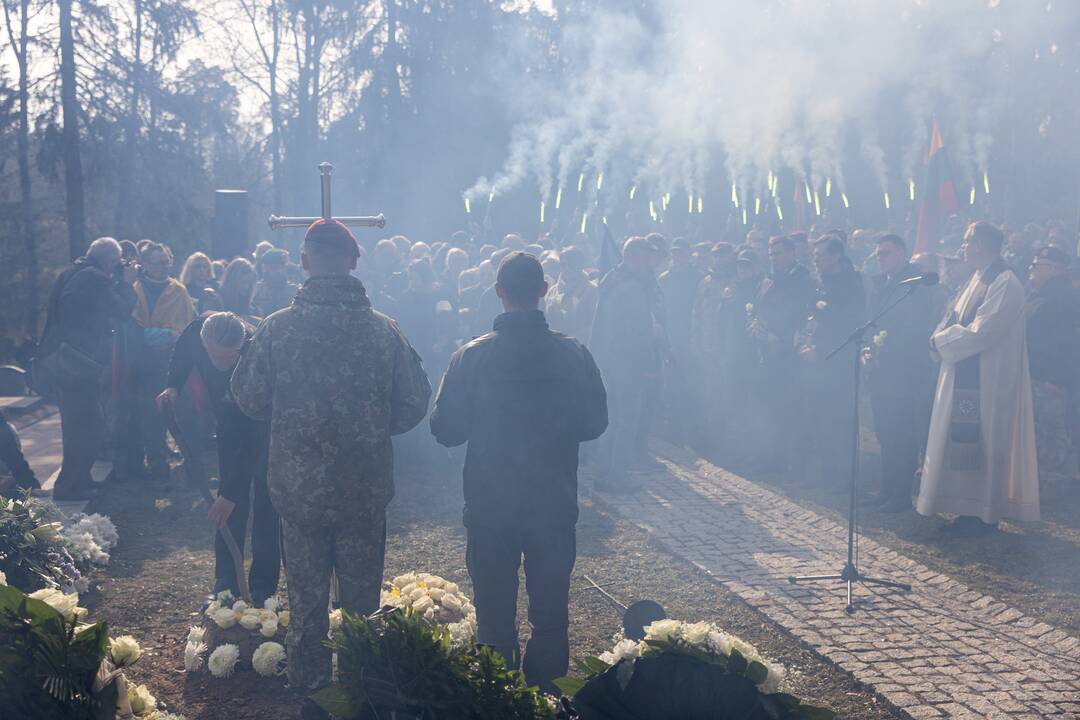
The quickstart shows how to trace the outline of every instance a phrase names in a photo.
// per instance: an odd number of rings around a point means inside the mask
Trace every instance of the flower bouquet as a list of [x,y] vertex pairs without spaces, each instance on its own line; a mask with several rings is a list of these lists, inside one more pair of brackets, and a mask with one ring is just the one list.
[[434,574],[410,572],[396,577],[387,584],[381,595],[381,605],[399,608],[411,608],[429,621],[434,621],[446,626],[454,643],[470,643],[476,635],[476,612],[472,603],[456,584]]
[[60,720],[130,720],[136,717],[146,720],[180,720],[179,716],[159,711],[156,700],[145,685],[129,686],[122,670],[138,661],[143,652],[131,635],[110,639],[105,623],[79,624],[86,611],[78,607],[78,596],[47,587],[28,596],[12,586],[0,586],[0,705],[6,717],[53,718]]
[[290,621],[290,611],[281,608],[277,598],[268,598],[260,609],[234,597],[228,590],[221,592],[204,612],[206,619],[205,625],[190,628],[185,646],[184,663],[186,672],[196,672],[205,667],[214,677],[225,678],[233,675],[243,658],[245,668],[250,658],[250,667],[262,676],[276,676],[284,670],[285,652],[280,640]]
[[555,682],[558,687],[573,698],[572,703],[582,720],[618,717],[628,720],[679,720],[737,718],[749,720],[824,720],[835,717],[831,711],[803,704],[798,698],[777,691],[784,677],[784,668],[767,661],[749,644],[708,622],[686,623],[675,620],[662,620],[649,624],[642,642],[621,638],[611,651],[577,662],[587,679],[561,678]]
[[336,717],[351,720],[395,717],[401,720],[434,720],[444,718],[483,720],[537,720],[557,717],[555,704],[535,688],[526,687],[522,673],[507,669],[501,657],[489,648],[452,642],[448,628],[426,618],[413,607],[383,609],[367,618],[343,613],[339,629],[330,644],[337,657],[337,673],[332,685],[316,693],[313,698],[322,708]]

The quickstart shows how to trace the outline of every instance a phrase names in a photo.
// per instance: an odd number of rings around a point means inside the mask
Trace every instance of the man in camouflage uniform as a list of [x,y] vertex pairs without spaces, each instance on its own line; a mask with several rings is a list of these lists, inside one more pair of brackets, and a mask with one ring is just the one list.
[[431,390],[420,360],[393,320],[373,310],[361,282],[349,274],[356,264],[359,246],[347,228],[337,221],[321,220],[309,227],[300,259],[310,275],[291,305],[263,321],[244,351],[231,381],[233,397],[245,414],[272,420],[268,480],[270,498],[281,517],[291,621],[287,637],[289,684],[306,693],[330,682],[330,652],[322,643],[327,637],[330,576],[336,573],[341,607],[352,614],[369,614],[378,608],[383,571],[385,540],[385,509],[393,495],[391,436],[409,431],[425,417]]

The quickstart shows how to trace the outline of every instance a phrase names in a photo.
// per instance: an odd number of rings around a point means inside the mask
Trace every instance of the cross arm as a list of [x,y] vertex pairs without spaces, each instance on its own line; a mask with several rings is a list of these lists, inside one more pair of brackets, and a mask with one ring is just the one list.
[[[317,221],[325,218],[319,217],[294,217],[270,215],[268,220],[270,228],[274,230],[286,228],[306,228]],[[358,216],[336,217],[332,218],[349,227],[371,227],[382,228],[386,225],[385,215],[381,214],[374,216]]]

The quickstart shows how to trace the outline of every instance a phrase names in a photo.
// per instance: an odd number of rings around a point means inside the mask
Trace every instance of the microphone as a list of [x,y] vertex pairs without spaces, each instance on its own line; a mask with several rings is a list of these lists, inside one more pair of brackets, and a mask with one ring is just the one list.
[[928,272],[924,274],[904,280],[897,284],[900,286],[913,285],[926,285],[930,286],[939,284],[939,277],[937,273],[933,272]]

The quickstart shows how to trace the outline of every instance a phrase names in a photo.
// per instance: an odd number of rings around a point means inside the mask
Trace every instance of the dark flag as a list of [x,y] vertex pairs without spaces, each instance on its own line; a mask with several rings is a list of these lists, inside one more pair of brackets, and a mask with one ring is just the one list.
[[935,246],[942,237],[948,218],[959,210],[959,203],[955,184],[952,177],[951,167],[938,122],[936,118],[934,120],[926,170],[922,200],[918,210],[917,231],[914,253],[922,253],[934,250]]
[[607,221],[600,223],[602,229],[600,254],[598,262],[599,277],[603,277],[621,261],[621,254],[608,226]]

